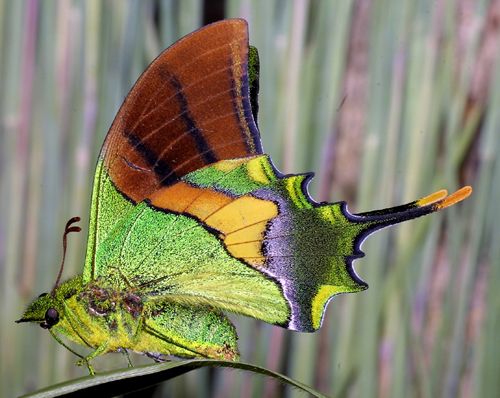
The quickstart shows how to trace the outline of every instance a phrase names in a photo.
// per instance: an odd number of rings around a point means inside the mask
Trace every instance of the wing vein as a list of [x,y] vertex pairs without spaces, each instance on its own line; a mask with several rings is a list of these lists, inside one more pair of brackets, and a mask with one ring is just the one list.
[[[175,97],[176,93],[169,97],[164,99],[160,104],[154,104],[153,108],[146,114],[144,113],[149,107],[158,94],[163,88],[160,84],[153,94],[149,99],[144,107],[143,111],[134,125],[132,129],[136,128],[139,123],[139,120],[142,116],[147,117],[150,113],[154,111],[157,106],[161,106],[164,102],[168,101]],[[205,56],[210,54],[230,45],[230,44],[234,42],[224,44],[199,54],[197,57],[191,58],[191,61],[186,63],[184,66],[184,70],[185,70],[192,65]],[[197,80],[186,86],[185,89],[189,88],[201,82],[202,82],[216,74],[228,69],[226,66],[225,68],[219,69],[212,73],[208,75],[204,75],[203,78]],[[169,78],[169,83],[171,83],[171,78]]]
[[143,214],[147,207],[145,205],[137,215],[127,232],[124,240],[121,246],[120,251],[119,260],[121,264],[121,262],[123,258],[123,253],[129,239],[133,231],[134,227],[140,218],[141,215]]
[[[191,110],[195,109],[199,106],[204,104],[210,101],[219,96],[227,93],[233,91],[233,87],[228,90],[220,91],[213,95],[205,97],[202,101],[194,104],[190,104],[189,109],[179,113],[173,118],[167,121],[163,124],[158,127],[154,130],[147,136],[143,139],[147,139],[159,130],[163,129],[186,114]],[[155,104],[155,110],[156,110],[162,107],[168,102],[176,97],[180,92],[184,92],[188,89],[196,84],[205,80],[205,77],[196,82],[185,87],[180,90],[176,90],[174,94],[167,98],[162,100],[160,104]],[[145,115],[138,118],[135,123],[130,130],[135,130],[139,124],[143,122],[154,110]],[[230,67],[225,67],[214,72],[208,76],[212,75],[231,69]]]

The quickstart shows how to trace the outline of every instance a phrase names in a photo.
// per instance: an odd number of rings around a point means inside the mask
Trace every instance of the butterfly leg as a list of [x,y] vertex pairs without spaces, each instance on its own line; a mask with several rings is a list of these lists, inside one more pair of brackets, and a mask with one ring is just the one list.
[[[49,328],[49,331],[52,336],[55,340],[69,351],[81,359],[78,361],[85,361],[85,357],[81,355],[75,351],[70,347],[66,344],[64,342],[60,337],[51,330]],[[92,375],[93,368],[91,372],[91,368],[90,366],[89,370],[91,373]]]
[[79,366],[83,366],[84,364],[86,365],[90,375],[93,376],[95,376],[95,371],[94,369],[88,360],[84,357],[76,362],[76,365]]
[[168,362],[171,361],[167,359],[164,355],[160,353],[150,352],[146,352],[145,355],[149,358],[153,359],[155,362],[160,363]]
[[106,352],[108,347],[108,343],[106,342],[97,347],[92,353],[91,353],[87,356],[77,361],[76,365],[79,366],[86,365],[89,371],[90,375],[95,375],[95,371],[93,367],[91,366],[90,361],[96,357]]
[[128,363],[128,367],[131,368],[133,367],[133,365],[130,358],[128,351],[126,348],[119,348],[118,351],[124,354],[126,358]]
[[64,342],[58,335],[51,330],[49,328],[49,331],[52,336],[55,340],[69,351],[75,355],[80,358],[76,364],[81,367],[84,363],[86,365],[89,371],[90,375],[95,375],[95,371],[93,367],[91,365],[89,361],[92,358],[88,358],[94,353],[92,353],[87,357],[85,357],[79,354],[66,344]]

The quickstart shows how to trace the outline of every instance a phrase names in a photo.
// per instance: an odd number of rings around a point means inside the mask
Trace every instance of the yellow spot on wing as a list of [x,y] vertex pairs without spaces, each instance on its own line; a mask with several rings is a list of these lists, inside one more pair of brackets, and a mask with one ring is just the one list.
[[314,329],[318,329],[321,325],[321,320],[324,312],[324,308],[328,301],[333,295],[345,292],[345,287],[334,286],[330,285],[322,285],[319,289],[316,295],[312,301],[312,322]]
[[248,158],[242,158],[240,159],[232,159],[220,161],[212,165],[215,169],[224,172],[229,172],[240,166],[245,163],[248,162]]
[[253,224],[260,221],[272,219],[277,216],[278,212],[277,206],[273,202],[255,198],[250,196],[243,196],[228,204],[211,215],[204,220],[208,224],[215,227],[220,231],[226,234],[239,229],[247,225]]
[[211,195],[203,195],[196,198],[185,210],[187,212],[194,215],[199,219],[204,220],[208,217],[216,212],[223,207],[231,203],[233,199],[222,194],[214,195],[212,191],[210,191]]
[[208,225],[220,231],[224,234],[224,242],[228,251],[237,258],[247,258],[247,262],[253,265],[260,266],[264,265],[264,260],[262,250],[262,242],[267,222],[278,215],[278,209],[276,204],[272,202],[248,196],[242,196],[221,208],[203,221]]
[[260,222],[246,226],[233,232],[226,234],[225,241],[226,245],[230,245],[242,242],[258,239],[262,239],[268,220],[265,220]]
[[268,177],[264,168],[267,162],[267,158],[263,156],[250,160],[247,164],[247,170],[250,177],[256,182],[268,185],[271,182]]
[[295,175],[288,177],[284,180],[287,191],[289,194],[292,201],[299,209],[306,208],[311,208],[312,206],[308,199],[304,195],[302,191],[302,184],[305,178],[305,175]]
[[257,240],[257,241],[238,243],[233,244],[227,246],[227,248],[231,254],[237,258],[252,258],[252,264],[257,265],[263,265],[264,261],[264,257],[255,257],[257,253],[261,253],[262,240]]

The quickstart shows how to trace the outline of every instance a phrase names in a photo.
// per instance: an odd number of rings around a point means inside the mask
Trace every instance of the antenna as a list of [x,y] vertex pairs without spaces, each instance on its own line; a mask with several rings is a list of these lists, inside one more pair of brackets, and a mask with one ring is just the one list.
[[71,225],[80,221],[80,217],[74,217],[70,219],[66,222],[65,230],[63,236],[63,253],[62,260],[59,272],[54,286],[50,295],[55,296],[55,291],[59,284],[62,274],[64,266],[66,252],[67,246],[67,235],[72,232],[81,232],[81,227]]

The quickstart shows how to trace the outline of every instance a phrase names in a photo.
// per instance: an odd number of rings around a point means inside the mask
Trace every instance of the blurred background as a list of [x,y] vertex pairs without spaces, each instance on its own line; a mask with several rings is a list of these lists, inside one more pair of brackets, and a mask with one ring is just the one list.
[[[243,360],[277,370],[336,397],[497,397],[500,393],[500,216],[500,0],[299,0],[295,1],[107,0],[0,0],[0,349],[1,361],[0,396],[9,397],[88,373],[74,365],[76,358],[36,325],[14,325],[30,299],[52,288],[61,259],[61,239],[65,223],[71,216],[82,216],[83,233],[71,236],[64,277],[82,272],[92,180],[97,155],[110,123],[131,86],[150,61],[175,40],[209,22],[227,17],[243,17],[249,22],[251,43],[259,48],[261,63],[259,124],[265,149],[283,172],[317,171],[310,189],[317,200],[347,200],[353,213],[405,203],[443,188],[453,191],[463,185],[472,185],[475,191],[470,199],[443,212],[379,233],[363,244],[366,257],[355,262],[357,272],[371,287],[362,294],[337,296],[328,307],[323,328],[316,334],[299,334],[241,317],[233,317],[238,329]],[[149,391],[150,396],[223,397],[300,397],[300,393],[253,374],[216,369],[193,372]],[[95,363],[99,371],[127,366],[121,355],[109,354]],[[134,355],[133,363],[151,362]]]

